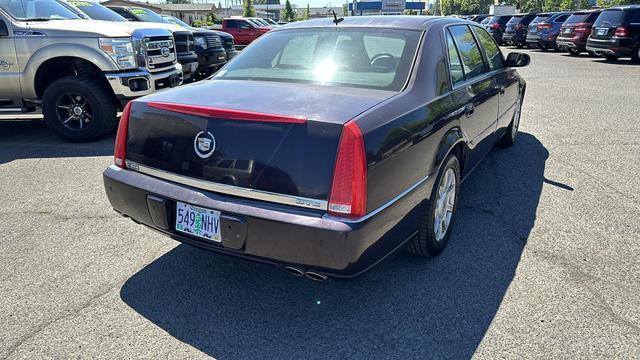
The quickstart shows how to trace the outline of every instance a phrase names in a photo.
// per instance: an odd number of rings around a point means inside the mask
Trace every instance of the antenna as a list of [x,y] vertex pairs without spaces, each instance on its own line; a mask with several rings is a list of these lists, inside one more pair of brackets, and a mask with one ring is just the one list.
[[334,19],[333,22],[334,22],[336,26],[342,21],[345,19],[342,17],[338,18],[336,13],[335,10],[331,10],[333,14]]

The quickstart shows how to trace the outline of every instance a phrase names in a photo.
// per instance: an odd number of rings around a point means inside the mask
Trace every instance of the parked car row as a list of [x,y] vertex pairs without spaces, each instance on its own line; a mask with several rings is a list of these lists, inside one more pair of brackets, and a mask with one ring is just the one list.
[[41,109],[47,124],[56,134],[70,141],[91,141],[113,131],[117,125],[117,113],[132,99],[208,77],[237,54],[233,35],[222,31],[191,27],[177,18],[163,16],[141,7],[104,6],[96,2],[83,0],[0,0],[0,111],[31,112]]
[[640,5],[628,5],[602,9],[567,12],[533,13],[510,15],[474,15],[467,19],[484,25],[497,42],[502,45],[513,45],[519,47],[539,48],[544,51],[549,49],[566,50],[574,56],[586,51],[594,55],[603,56],[610,60],[615,60],[621,57],[631,57],[632,61],[640,63]]

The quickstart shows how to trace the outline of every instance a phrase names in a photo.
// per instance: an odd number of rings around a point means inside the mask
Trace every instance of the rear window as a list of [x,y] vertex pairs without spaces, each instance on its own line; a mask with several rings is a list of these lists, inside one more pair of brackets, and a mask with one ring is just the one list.
[[507,24],[510,25],[517,25],[523,17],[521,16],[515,16],[511,18]]
[[624,12],[621,10],[604,10],[598,17],[593,26],[616,27],[622,25],[624,18]]
[[324,28],[320,29],[304,29],[270,32],[240,54],[214,77],[219,79],[250,80],[308,83],[332,86],[348,86],[397,91],[401,90],[407,80],[422,32],[409,30],[377,29]]
[[534,19],[531,23],[532,24],[544,22],[548,20],[550,16],[551,15],[540,15],[535,18]]

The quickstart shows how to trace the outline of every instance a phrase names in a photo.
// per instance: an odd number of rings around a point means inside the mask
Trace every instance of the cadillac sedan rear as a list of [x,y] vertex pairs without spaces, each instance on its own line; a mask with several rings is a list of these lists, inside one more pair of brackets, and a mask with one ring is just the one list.
[[[382,216],[367,216],[367,176],[363,134],[357,123],[349,120],[395,95],[405,86],[421,37],[421,31],[390,29],[353,29],[336,33],[334,28],[275,32],[254,45],[218,73],[213,80],[145,98],[128,104],[121,119],[115,150],[115,164],[104,172],[104,181],[108,198],[116,211],[177,240],[214,250],[269,263],[292,266],[293,273],[299,268],[323,278],[326,272],[338,276],[355,275],[373,264],[380,256],[394,250],[374,243],[382,236],[394,236]],[[380,55],[378,60],[362,62],[365,54],[355,54],[359,46],[368,46]],[[310,58],[319,59],[314,67],[310,67]],[[391,206],[385,213],[394,214]]]

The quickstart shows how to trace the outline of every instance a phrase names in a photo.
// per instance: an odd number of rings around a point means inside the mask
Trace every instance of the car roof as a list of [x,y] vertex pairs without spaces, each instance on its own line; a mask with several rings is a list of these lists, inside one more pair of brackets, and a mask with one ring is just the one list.
[[636,4],[631,4],[633,5],[629,5],[617,6],[606,9],[601,9],[604,10],[623,10],[636,9],[640,9],[640,5]]
[[460,24],[478,24],[468,21],[451,17],[435,16],[401,16],[387,15],[385,16],[351,16],[345,17],[336,25],[333,18],[321,18],[298,22],[290,23],[277,28],[271,31],[280,31],[289,29],[293,29],[321,27],[364,27],[387,28],[405,29],[414,30],[426,30],[431,26],[435,24],[442,25],[459,23]]

